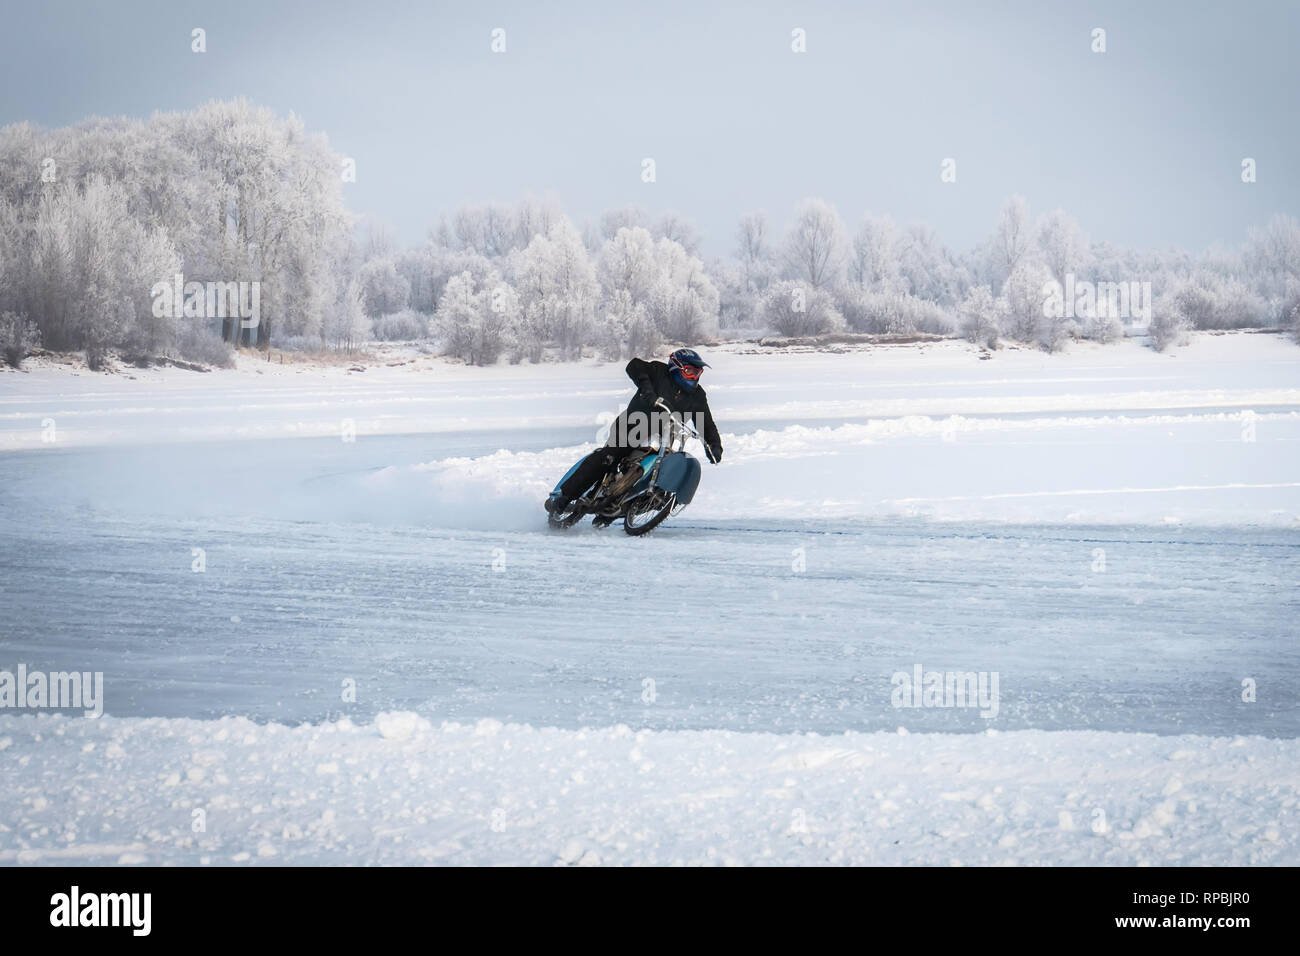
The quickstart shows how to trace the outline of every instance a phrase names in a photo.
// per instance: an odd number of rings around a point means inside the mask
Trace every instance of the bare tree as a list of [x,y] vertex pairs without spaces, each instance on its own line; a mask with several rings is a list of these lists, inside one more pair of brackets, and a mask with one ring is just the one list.
[[633,228],[637,227],[648,228],[649,224],[649,215],[643,207],[629,205],[618,209],[608,210],[601,216],[601,237],[606,240],[612,239],[621,228]]
[[697,256],[699,251],[700,239],[698,232],[693,224],[681,214],[674,212],[669,212],[661,217],[655,228],[655,238],[665,238],[677,243],[690,255]]
[[1016,195],[1007,200],[1000,212],[993,243],[993,265],[995,281],[1000,284],[1005,282],[1014,272],[1031,247],[1033,236],[1028,204],[1023,197]]
[[745,289],[750,292],[757,291],[759,287],[759,276],[766,273],[766,267],[771,257],[771,252],[768,242],[768,223],[766,213],[762,211],[757,211],[741,217],[737,233],[738,246],[737,255],[742,267]]
[[816,288],[834,285],[840,278],[843,271],[844,241],[844,227],[834,208],[823,200],[809,199],[800,205],[795,220],[788,233],[784,247],[784,259],[787,275],[793,279],[806,281]]
[[1037,240],[1042,257],[1055,279],[1064,285],[1068,274],[1078,274],[1085,264],[1087,252],[1087,241],[1074,219],[1059,209],[1044,217],[1039,227]]
[[867,214],[853,240],[850,267],[851,278],[859,287],[872,292],[897,292],[902,285],[898,255],[896,231],[893,221],[887,217],[877,218]]

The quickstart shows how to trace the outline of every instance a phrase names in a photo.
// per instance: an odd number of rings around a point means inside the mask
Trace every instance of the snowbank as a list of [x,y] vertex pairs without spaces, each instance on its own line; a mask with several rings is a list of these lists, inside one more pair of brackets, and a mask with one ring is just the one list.
[[[153,368],[109,376],[36,361],[25,372],[0,374],[0,451],[74,445],[208,441],[341,435],[346,423],[359,436],[529,428],[551,431],[581,425],[594,435],[597,421],[621,408],[633,392],[619,361],[470,368],[427,356],[369,368],[273,364],[247,358],[238,369],[199,374],[172,368]],[[737,345],[718,347],[706,383],[723,432],[771,426],[772,422],[833,424],[844,419],[971,416],[1153,411],[1182,409],[1269,410],[1300,407],[1300,349],[1280,335],[1198,335],[1189,347],[1162,355],[1129,341],[1107,346],[1079,343],[1056,356],[1017,347],[998,352],[992,361],[980,361],[978,348],[959,341],[883,347],[843,354],[754,352]],[[53,423],[58,439],[51,442],[47,422]]]
[[[1206,335],[1167,355],[1126,342],[1104,347],[1080,343],[1061,355],[1009,348],[987,362],[967,343],[948,341],[845,353],[751,354],[735,344],[717,349],[707,388],[727,449],[722,467],[707,469],[700,493],[683,520],[905,518],[965,521],[1082,524],[1300,525],[1300,349],[1278,335]],[[360,371],[248,362],[238,370],[201,375],[174,369],[141,370],[136,377],[79,374],[51,366],[0,376],[0,449],[39,455],[23,467],[42,472],[30,492],[39,502],[90,495],[114,509],[201,515],[236,489],[258,489],[240,502],[241,514],[478,530],[526,530],[538,527],[538,503],[632,393],[619,362],[473,368],[424,357]],[[85,473],[96,473],[100,488],[87,492]]]
[[773,735],[709,731],[557,730],[483,720],[476,725],[432,724],[413,713],[386,713],[364,727],[344,721],[294,727],[243,720],[0,717],[0,756],[9,772],[0,800],[0,863],[293,864],[934,864],[1294,865],[1300,862],[1295,816],[1300,789],[1300,740],[1031,731],[969,735],[921,734]]

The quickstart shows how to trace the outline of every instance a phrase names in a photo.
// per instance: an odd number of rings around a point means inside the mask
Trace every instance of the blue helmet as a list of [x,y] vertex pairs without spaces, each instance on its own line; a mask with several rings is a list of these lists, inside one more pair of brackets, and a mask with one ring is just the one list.
[[709,367],[694,349],[682,348],[672,353],[668,362],[674,380],[680,385],[687,388],[695,388],[701,376],[703,368]]

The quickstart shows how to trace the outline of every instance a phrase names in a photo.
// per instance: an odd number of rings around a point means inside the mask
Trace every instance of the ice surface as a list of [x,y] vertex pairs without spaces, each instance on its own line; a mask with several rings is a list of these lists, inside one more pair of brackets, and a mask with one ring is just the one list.
[[[839,354],[716,353],[707,385],[727,450],[689,509],[644,540],[612,530],[548,533],[539,501],[630,391],[617,364],[463,368],[432,360],[362,373],[249,363],[236,372],[132,371],[135,380],[42,367],[0,380],[0,668],[104,671],[108,720],[1,718],[0,861],[196,861],[699,862],[1296,862],[1294,814],[1300,678],[1300,350],[1276,336],[1223,335],[1162,356],[1131,344],[1077,347],[1063,356],[1009,350],[986,362],[960,343]],[[993,721],[968,708],[895,708],[890,676],[914,667],[999,673],[1001,701]],[[202,805],[223,829],[191,835],[189,811]],[[1111,838],[1091,832],[1096,806],[1116,824]],[[339,833],[332,843],[311,827],[328,813]],[[793,810],[802,809],[810,834],[787,835]]]

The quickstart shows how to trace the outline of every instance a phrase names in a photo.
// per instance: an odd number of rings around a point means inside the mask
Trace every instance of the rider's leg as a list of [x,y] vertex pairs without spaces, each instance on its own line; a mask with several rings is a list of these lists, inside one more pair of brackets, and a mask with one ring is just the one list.
[[609,446],[604,446],[590,453],[560,487],[561,501],[559,507],[566,507],[569,502],[584,495],[620,461],[623,453],[619,449]]

